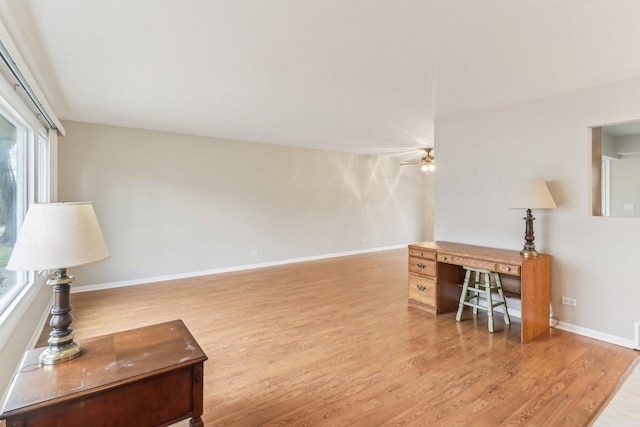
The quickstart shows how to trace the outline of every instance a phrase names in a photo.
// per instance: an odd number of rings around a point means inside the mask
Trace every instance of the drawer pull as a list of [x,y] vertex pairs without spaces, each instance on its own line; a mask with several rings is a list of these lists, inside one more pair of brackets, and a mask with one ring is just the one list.
[[447,258],[446,256],[442,256],[442,260],[445,260],[446,262]]
[[418,262],[417,266],[419,269],[423,269],[427,266],[425,264],[419,263]]
[[505,271],[510,272],[511,270],[511,268],[509,267],[505,267]]
[[424,253],[422,252],[419,253],[420,256],[424,256]]
[[420,291],[424,291],[426,288],[422,285],[416,285],[417,289]]

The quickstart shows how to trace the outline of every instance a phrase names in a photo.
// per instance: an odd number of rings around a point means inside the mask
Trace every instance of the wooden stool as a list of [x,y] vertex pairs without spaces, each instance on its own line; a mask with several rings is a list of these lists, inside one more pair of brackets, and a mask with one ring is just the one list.
[[[473,315],[476,316],[479,309],[486,310],[488,315],[488,328],[490,332],[494,332],[493,308],[502,305],[505,324],[510,324],[510,320],[499,274],[493,271],[495,283],[490,282],[492,271],[464,266],[465,272],[465,277],[458,310],[456,317],[456,321],[461,321],[464,306],[469,306],[473,308]],[[492,296],[493,290],[497,290],[500,300],[494,302]],[[469,287],[472,272],[474,276],[474,283],[473,287]],[[482,300],[486,301],[486,306],[478,304]],[[481,281],[484,274],[484,282]]]

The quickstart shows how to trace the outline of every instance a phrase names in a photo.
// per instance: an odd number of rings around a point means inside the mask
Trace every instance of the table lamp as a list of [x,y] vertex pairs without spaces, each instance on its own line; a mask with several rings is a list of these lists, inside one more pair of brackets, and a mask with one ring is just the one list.
[[52,203],[31,205],[19,232],[17,240],[7,265],[8,270],[28,271],[55,270],[54,274],[50,275],[46,283],[53,286],[54,298],[50,323],[52,330],[49,335],[48,346],[40,356],[40,363],[50,365],[70,360],[80,355],[82,350],[79,344],[74,342],[71,324],[73,320],[70,302],[70,285],[75,279],[67,274],[67,268],[83,265],[103,260],[110,256],[92,205],[91,203]]
[[526,209],[528,215],[523,218],[525,221],[525,242],[523,250],[519,253],[525,258],[536,257],[540,254],[535,249],[534,240],[533,221],[536,218],[532,216],[531,209],[540,209],[557,208],[544,180],[528,180],[519,182],[516,188],[511,205],[511,209]]

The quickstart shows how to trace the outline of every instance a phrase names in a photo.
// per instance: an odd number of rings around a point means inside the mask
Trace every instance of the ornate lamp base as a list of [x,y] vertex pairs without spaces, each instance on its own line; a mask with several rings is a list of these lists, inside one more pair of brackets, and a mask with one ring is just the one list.
[[65,347],[61,348],[52,348],[51,343],[40,355],[39,359],[41,364],[48,365],[56,364],[70,360],[80,356],[82,349],[78,343],[72,342]]
[[535,219],[532,214],[531,209],[527,209],[527,216],[523,218],[525,221],[525,242],[523,250],[519,253],[526,258],[530,258],[539,256],[539,253],[535,250],[534,239],[533,222]]
[[520,254],[525,258],[531,258],[539,256],[539,253],[534,249],[536,248],[527,248],[526,245],[524,249],[520,251]]
[[54,302],[51,312],[52,316],[50,322],[50,326],[54,329],[50,332],[48,342],[49,346],[41,354],[39,359],[41,364],[50,365],[67,361],[79,356],[82,350],[81,346],[74,341],[74,336],[70,327],[73,320],[71,313],[70,296],[70,285],[74,280],[73,276],[68,276],[65,268],[57,269],[54,275],[47,280],[47,284],[53,286],[54,296]]

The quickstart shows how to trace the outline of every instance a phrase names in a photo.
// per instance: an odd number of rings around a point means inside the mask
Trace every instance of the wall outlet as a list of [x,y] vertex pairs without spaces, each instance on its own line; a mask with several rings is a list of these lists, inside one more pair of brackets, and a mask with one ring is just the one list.
[[260,252],[256,249],[255,249],[251,251],[251,255],[255,255],[254,256],[258,254]]
[[635,321],[634,324],[634,341],[635,349],[636,349],[640,350],[640,321]]
[[634,209],[634,204],[632,203],[625,203],[624,206],[624,211],[633,211]]
[[572,306],[576,306],[577,304],[577,303],[576,299],[562,296],[562,304]]

